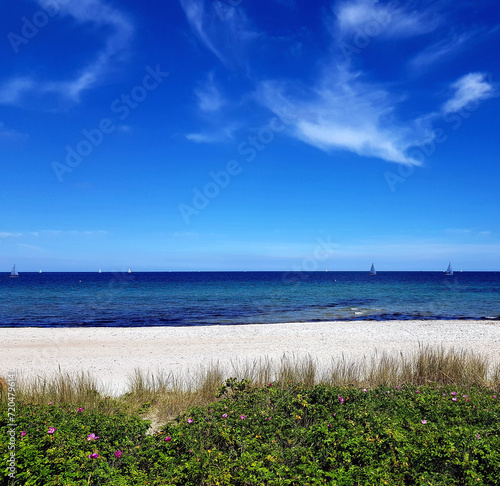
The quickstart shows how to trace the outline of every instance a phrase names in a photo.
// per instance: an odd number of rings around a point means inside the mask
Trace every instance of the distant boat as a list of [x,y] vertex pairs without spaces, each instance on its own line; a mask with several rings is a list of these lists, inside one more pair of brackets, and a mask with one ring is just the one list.
[[39,274],[43,273],[42,272],[41,268],[39,271]]
[[129,268],[127,273],[130,273],[128,274],[132,273],[130,268]]
[[445,275],[453,275],[453,271],[451,266],[451,262],[450,262],[446,271],[445,270]]
[[12,271],[10,275],[10,278],[18,278],[19,276],[18,271],[17,273],[16,268],[14,264]]
[[372,262],[371,268],[369,274],[372,275],[376,275],[376,271],[373,263]]
[[99,268],[98,272],[99,274],[102,273],[101,269]]

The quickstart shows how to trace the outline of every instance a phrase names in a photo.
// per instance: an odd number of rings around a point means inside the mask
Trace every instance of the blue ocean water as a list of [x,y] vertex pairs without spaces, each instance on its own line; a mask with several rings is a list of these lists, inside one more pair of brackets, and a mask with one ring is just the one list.
[[0,326],[22,327],[27,326],[47,327],[90,326],[183,326],[346,320],[436,319],[500,319],[500,272],[460,272],[448,277],[441,272],[379,272],[375,277],[364,272],[181,272],[115,273],[20,273],[20,278],[9,278],[7,273],[0,274]]

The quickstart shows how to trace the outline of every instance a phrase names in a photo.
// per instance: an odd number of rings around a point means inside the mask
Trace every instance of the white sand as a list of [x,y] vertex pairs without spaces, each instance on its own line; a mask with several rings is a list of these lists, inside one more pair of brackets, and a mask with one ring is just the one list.
[[386,321],[382,322],[359,321],[355,322],[334,322],[202,327],[98,328],[3,328],[0,332],[0,376],[5,376],[9,370],[30,375],[52,373],[59,368],[63,371],[89,371],[118,393],[125,389],[128,376],[137,368],[154,371],[160,370],[171,371],[179,375],[193,372],[218,361],[224,368],[230,371],[232,362],[250,362],[255,359],[267,357],[278,363],[283,355],[302,357],[309,355],[328,366],[332,358],[358,359],[386,352],[396,354],[418,350],[419,344],[467,350],[487,355],[492,364],[500,364],[500,321]]

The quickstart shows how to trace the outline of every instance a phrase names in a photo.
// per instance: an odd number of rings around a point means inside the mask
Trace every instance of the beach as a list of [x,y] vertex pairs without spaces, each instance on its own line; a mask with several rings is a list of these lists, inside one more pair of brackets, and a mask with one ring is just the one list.
[[0,347],[0,377],[11,371],[27,376],[51,374],[60,370],[66,372],[89,372],[100,380],[113,393],[122,393],[126,388],[128,377],[137,369],[154,372],[159,370],[173,373],[178,376],[194,374],[202,368],[217,363],[230,372],[236,366],[267,358],[278,364],[283,355],[298,358],[310,356],[325,367],[334,359],[357,360],[387,353],[393,355],[416,352],[420,346],[442,347],[446,349],[465,350],[487,356],[493,366],[500,364],[500,321],[436,320],[399,321],[346,321],[218,326],[107,328],[2,328]]

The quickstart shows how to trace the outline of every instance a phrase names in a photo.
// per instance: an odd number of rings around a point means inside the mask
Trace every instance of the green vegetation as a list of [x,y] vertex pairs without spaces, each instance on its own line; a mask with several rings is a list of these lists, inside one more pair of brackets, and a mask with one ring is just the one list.
[[[217,367],[206,372],[193,389],[184,389],[158,376],[135,374],[128,393],[118,399],[101,396],[89,376],[61,375],[51,380],[20,384],[17,391],[16,422],[16,485],[296,485],[447,485],[498,484],[500,475],[500,404],[496,396],[498,385],[498,369],[487,378],[488,364],[482,359],[465,354],[424,349],[411,358],[390,359],[383,357],[368,368],[351,366],[336,367],[337,373],[319,376],[313,361],[284,361],[275,373],[270,366],[250,366],[241,372],[245,379],[226,379]],[[3,389],[0,417],[1,484],[8,484],[8,402]],[[144,416],[164,425],[150,429],[151,421]],[[259,378],[274,378],[268,382],[257,382]]]

